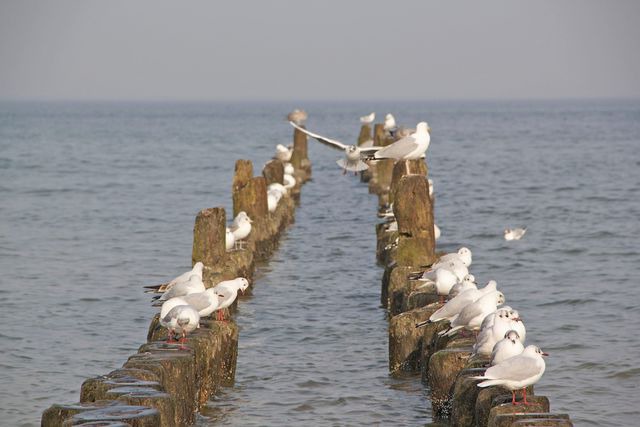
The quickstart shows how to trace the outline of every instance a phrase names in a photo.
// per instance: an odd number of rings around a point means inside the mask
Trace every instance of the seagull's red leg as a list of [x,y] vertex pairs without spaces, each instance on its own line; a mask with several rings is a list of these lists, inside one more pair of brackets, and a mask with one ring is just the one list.
[[524,405],[528,405],[530,404],[527,400],[526,387],[524,387],[523,390],[523,395],[524,399],[523,401]]
[[512,390],[512,405],[517,405],[516,399],[515,390]]
[[180,350],[186,350],[186,348],[184,345],[184,344],[186,341],[186,333],[183,329],[182,334],[182,335],[179,342],[180,342]]
[[170,344],[177,342],[174,339],[174,331],[170,329],[168,331],[168,338],[166,342]]

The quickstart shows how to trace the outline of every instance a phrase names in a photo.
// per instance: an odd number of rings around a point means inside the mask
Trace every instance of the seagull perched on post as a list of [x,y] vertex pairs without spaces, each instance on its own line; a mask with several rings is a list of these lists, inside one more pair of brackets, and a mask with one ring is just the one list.
[[373,112],[368,115],[360,117],[360,122],[363,124],[371,124],[375,119],[375,112]]

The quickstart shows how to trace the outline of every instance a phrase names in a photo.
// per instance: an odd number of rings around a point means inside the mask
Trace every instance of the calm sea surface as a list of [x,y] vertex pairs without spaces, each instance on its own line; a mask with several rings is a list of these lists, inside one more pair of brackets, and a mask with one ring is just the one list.
[[[174,276],[190,266],[193,221],[200,208],[231,205],[230,190],[235,159],[250,158],[258,171],[270,157],[276,143],[289,143],[292,131],[282,118],[294,104],[214,104],[4,103],[0,105],[0,281],[2,350],[0,354],[0,425],[38,426],[41,412],[51,404],[77,401],[82,380],[117,369],[144,341],[152,310],[140,288]],[[576,425],[635,425],[639,415],[636,392],[640,382],[638,323],[640,319],[640,244],[640,102],[614,101],[569,102],[301,104],[310,113],[309,128],[346,142],[354,142],[359,129],[358,117],[373,111],[394,113],[400,123],[412,126],[426,118],[433,131],[427,160],[436,191],[436,221],[443,231],[438,250],[454,250],[464,244],[474,251],[472,271],[481,283],[495,278],[510,304],[520,310],[528,330],[527,339],[552,354],[536,392],[550,397],[553,411],[570,413]],[[342,175],[335,161],[340,155],[310,140],[313,180],[305,186],[295,220],[270,262],[259,267],[254,295],[243,300],[236,318],[241,328],[236,384],[215,397],[199,419],[199,425],[424,425],[430,421],[429,397],[417,377],[390,378],[387,368],[387,321],[379,303],[381,269],[375,265],[375,199],[356,178]],[[504,242],[501,231],[507,226],[527,226],[529,231],[521,242]]]

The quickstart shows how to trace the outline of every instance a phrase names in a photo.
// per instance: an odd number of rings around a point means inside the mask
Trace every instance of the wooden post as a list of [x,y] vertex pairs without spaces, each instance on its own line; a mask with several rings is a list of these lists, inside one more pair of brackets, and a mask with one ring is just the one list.
[[[308,152],[307,135],[297,129],[294,129],[293,140],[293,151],[290,162],[297,171],[304,171],[304,181],[308,180],[311,175],[311,165],[308,156]],[[304,128],[304,125],[300,126]]]
[[401,178],[396,189],[393,210],[398,226],[399,237],[396,262],[401,266],[419,266],[432,264],[435,260],[435,241],[431,200],[428,194],[428,182],[424,176],[416,175],[409,175]]
[[238,159],[235,164],[235,171],[232,186],[232,193],[234,193],[239,189],[243,187],[250,181],[253,176],[253,166],[251,160]]
[[254,222],[266,217],[268,213],[267,194],[267,185],[264,177],[254,177],[248,181],[246,185],[235,191],[232,196],[233,202],[234,218],[239,212],[244,211]]
[[274,159],[266,163],[261,174],[265,177],[267,186],[273,183],[277,183],[284,184],[283,178],[284,174],[284,167],[283,163],[279,160]]
[[201,210],[198,214],[195,221],[192,254],[192,263],[201,262],[207,267],[211,268],[220,263],[225,258],[226,252],[226,216],[224,208],[218,207],[216,208],[210,208]]
[[363,124],[361,127],[360,133],[358,137],[357,145],[359,146],[363,144],[363,143],[372,139],[371,128],[368,124]]
[[394,199],[394,193],[396,190],[401,178],[408,175],[416,175],[427,176],[428,171],[427,166],[423,159],[416,159],[414,160],[401,160],[396,162],[393,168],[389,194],[389,203],[392,203]]

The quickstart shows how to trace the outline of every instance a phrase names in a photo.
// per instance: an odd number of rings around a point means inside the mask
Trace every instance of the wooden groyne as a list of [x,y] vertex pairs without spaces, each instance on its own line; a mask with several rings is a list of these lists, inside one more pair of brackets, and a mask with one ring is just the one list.
[[[434,263],[442,254],[436,253],[434,230],[434,197],[429,195],[428,171],[425,160],[398,161],[386,160],[373,162],[363,181],[368,182],[370,192],[378,196],[380,210],[391,208],[397,226],[391,227],[391,221],[376,224],[377,244],[376,257],[379,264],[384,267],[381,291],[381,303],[389,312],[389,369],[392,374],[401,371],[421,373],[422,379],[429,392],[434,420],[454,426],[572,426],[568,414],[551,413],[548,397],[534,395],[533,385],[528,388],[530,405],[511,405],[511,392],[500,386],[476,387],[482,380],[471,378],[483,374],[489,364],[489,359],[472,356],[472,348],[476,338],[466,338],[458,334],[451,337],[441,337],[437,333],[448,328],[449,322],[445,321],[430,323],[420,328],[415,327],[416,323],[427,320],[440,306],[435,287],[408,278],[409,273],[423,270]],[[374,145],[386,145],[393,141],[383,133],[382,125],[376,124],[374,128]]]
[[[197,412],[220,387],[232,385],[235,377],[238,348],[238,327],[234,321],[218,321],[202,317],[198,329],[189,335],[186,349],[180,349],[179,345],[166,343],[167,330],[159,327],[159,315],[155,315],[149,325],[147,341],[120,368],[106,374],[85,380],[81,387],[79,401],[71,404],[54,404],[43,412],[41,422],[42,427],[82,425],[101,426],[182,426],[194,424]],[[202,209],[195,218],[192,254],[192,264],[203,262],[203,282],[208,289],[221,281],[241,276],[251,280],[257,261],[267,259],[277,247],[282,231],[293,222],[296,203],[299,198],[301,186],[311,177],[311,166],[307,153],[307,136],[295,130],[292,158],[296,183],[280,201],[274,211],[270,212],[267,207],[267,185],[274,183],[284,184],[284,163],[276,158],[266,164],[260,176],[254,176],[252,162],[238,159],[231,187],[234,215],[244,210],[254,222],[243,249],[227,252],[225,245],[227,218],[224,208],[218,207]]]

